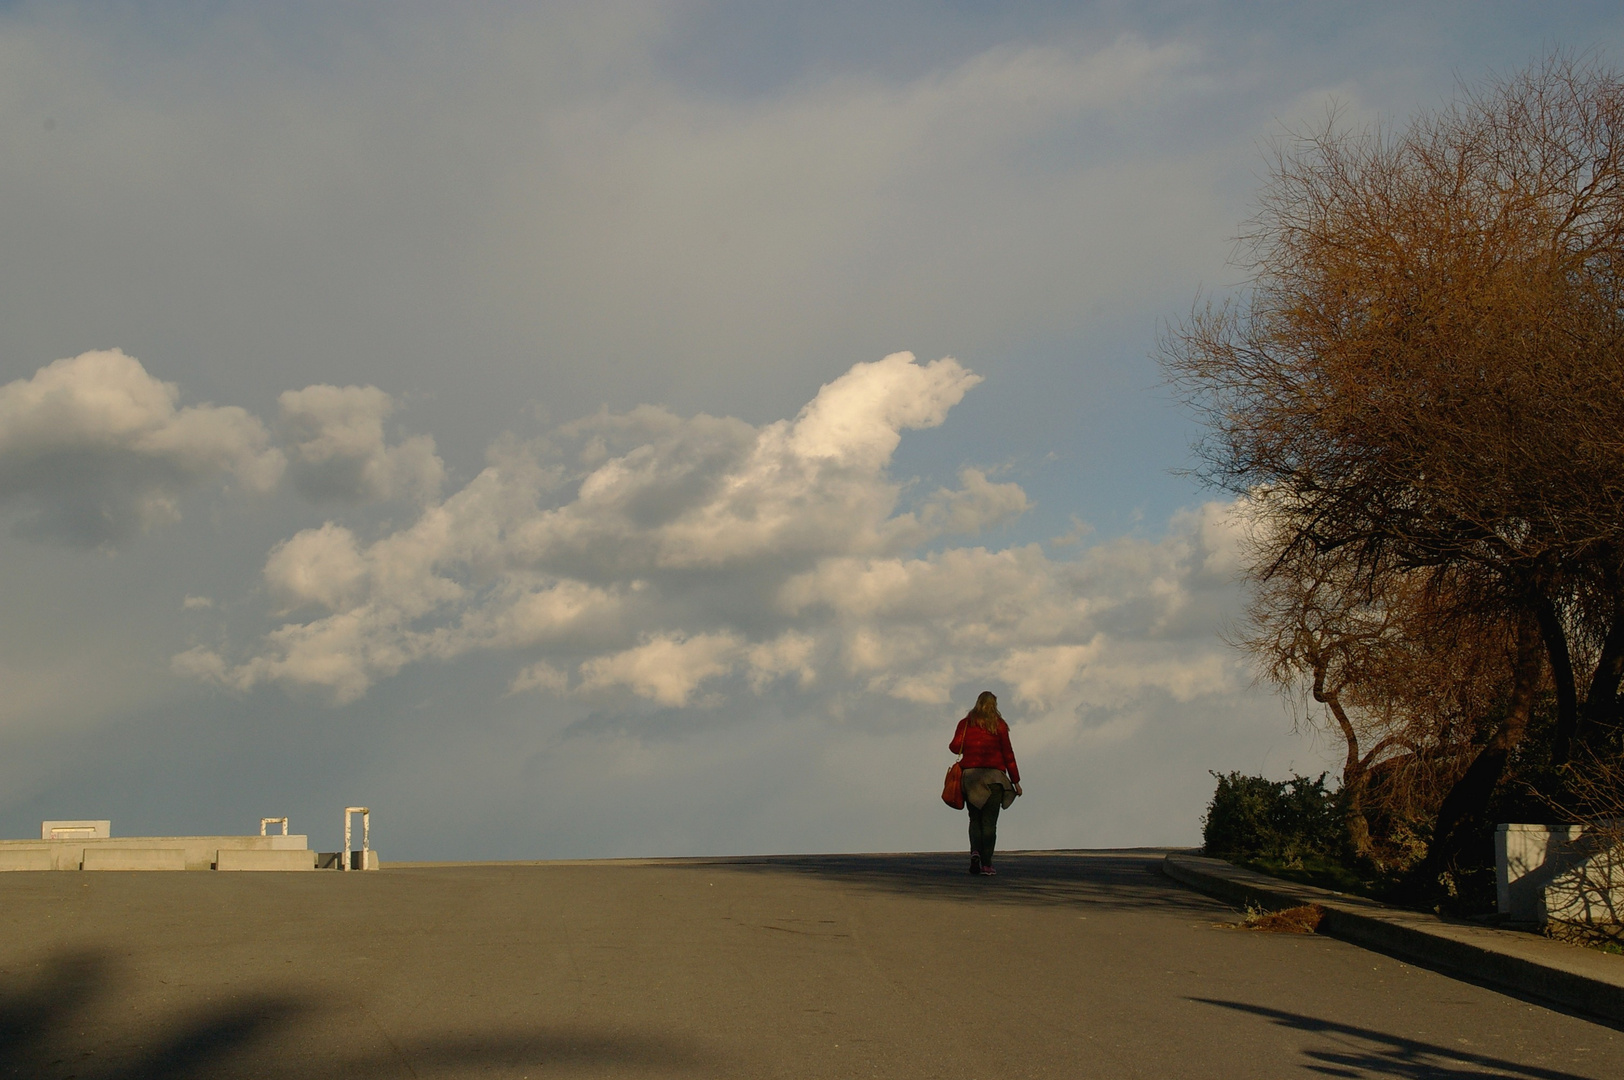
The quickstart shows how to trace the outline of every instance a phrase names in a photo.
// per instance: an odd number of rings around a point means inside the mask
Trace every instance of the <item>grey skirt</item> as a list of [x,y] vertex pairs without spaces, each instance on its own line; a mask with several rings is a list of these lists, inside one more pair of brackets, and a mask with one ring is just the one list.
[[1017,797],[1012,784],[1004,770],[989,768],[964,768],[962,772],[963,787],[967,803],[979,809],[984,807],[990,797],[997,797],[1002,807],[1007,809]]

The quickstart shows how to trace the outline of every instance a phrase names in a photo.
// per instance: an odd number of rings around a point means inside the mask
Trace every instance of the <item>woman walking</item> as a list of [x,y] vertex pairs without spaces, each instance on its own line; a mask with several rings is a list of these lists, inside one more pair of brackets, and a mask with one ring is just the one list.
[[1010,743],[1008,726],[998,712],[996,695],[984,690],[968,715],[960,721],[948,748],[962,755],[962,781],[966,807],[969,815],[970,874],[991,875],[995,873],[992,863],[996,837],[996,825],[1000,810],[1008,807],[1021,792],[1018,767]]

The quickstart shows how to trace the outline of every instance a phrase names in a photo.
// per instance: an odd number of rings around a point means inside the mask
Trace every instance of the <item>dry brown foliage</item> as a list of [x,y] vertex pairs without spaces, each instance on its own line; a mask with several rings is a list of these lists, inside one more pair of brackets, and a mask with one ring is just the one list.
[[1624,210],[1624,81],[1614,72],[1561,54],[1398,127],[1351,130],[1332,115],[1321,128],[1280,140],[1244,242],[1251,287],[1243,298],[1199,307],[1160,344],[1164,369],[1207,422],[1202,476],[1248,498],[1260,540],[1250,569],[1259,589],[1245,638],[1275,683],[1306,682],[1348,744],[1347,783],[1395,755],[1429,747],[1453,763],[1426,776],[1449,776],[1428,861],[1436,872],[1457,857],[1527,729],[1535,697],[1549,687],[1558,709],[1551,756],[1563,762],[1574,743],[1616,724],[1624,648]]
[[1243,919],[1242,926],[1247,929],[1266,932],[1302,934],[1311,934],[1316,932],[1324,916],[1324,910],[1317,905],[1303,905],[1272,912],[1249,910]]

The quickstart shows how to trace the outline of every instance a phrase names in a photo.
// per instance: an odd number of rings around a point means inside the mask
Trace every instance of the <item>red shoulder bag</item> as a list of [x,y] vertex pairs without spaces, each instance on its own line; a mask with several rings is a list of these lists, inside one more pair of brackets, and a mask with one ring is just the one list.
[[[962,776],[962,749],[960,758],[951,765],[947,771],[944,781],[942,793],[942,800],[950,807],[956,810],[963,809],[965,805]],[[966,725],[965,737],[967,743],[968,725]]]

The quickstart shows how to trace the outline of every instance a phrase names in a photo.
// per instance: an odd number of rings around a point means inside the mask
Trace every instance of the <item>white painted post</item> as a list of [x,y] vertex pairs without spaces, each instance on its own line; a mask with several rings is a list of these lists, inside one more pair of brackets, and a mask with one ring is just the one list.
[[267,828],[270,823],[280,823],[283,836],[289,836],[289,820],[287,816],[281,817],[262,817],[260,824],[260,836],[267,836]]
[[353,806],[345,808],[344,823],[344,848],[341,858],[342,869],[348,872],[351,868],[352,822],[351,814],[359,813],[362,817],[363,828],[362,869],[367,866],[367,857],[365,852],[369,850],[370,812],[367,807]]

